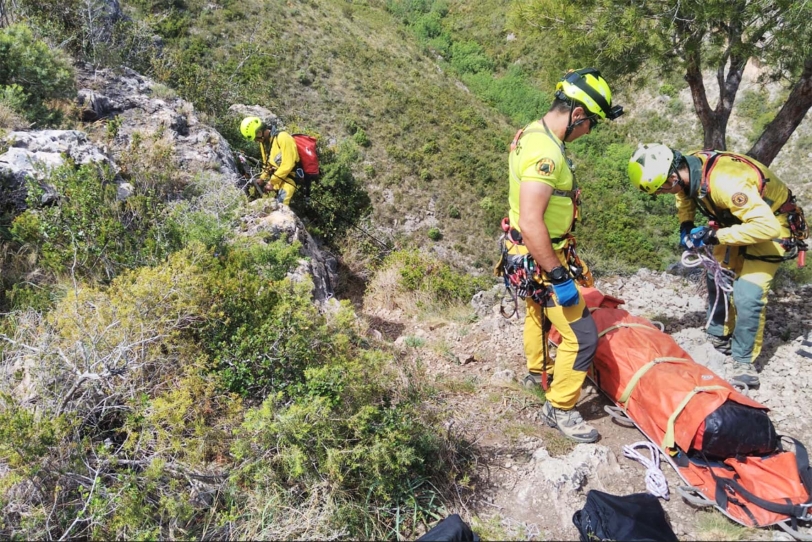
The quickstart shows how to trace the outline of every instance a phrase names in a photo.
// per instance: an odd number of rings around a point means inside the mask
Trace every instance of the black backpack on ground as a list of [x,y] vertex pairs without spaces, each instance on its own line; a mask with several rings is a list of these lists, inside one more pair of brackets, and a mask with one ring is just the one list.
[[418,539],[418,542],[479,542],[480,539],[461,518],[458,514],[454,514],[442,520],[434,527]]
[[591,542],[598,540],[629,541],[679,542],[667,520],[659,499],[648,493],[640,493],[623,496],[617,496],[595,490],[589,490],[584,508],[576,512],[573,517],[573,522],[580,534],[580,541]]

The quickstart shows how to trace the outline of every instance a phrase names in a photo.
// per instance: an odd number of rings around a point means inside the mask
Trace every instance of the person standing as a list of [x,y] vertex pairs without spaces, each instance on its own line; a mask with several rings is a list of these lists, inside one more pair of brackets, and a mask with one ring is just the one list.
[[[708,272],[708,332],[710,341],[717,350],[732,358],[732,372],[727,378],[755,388],[760,384],[758,375],[761,369],[757,361],[762,348],[768,294],[776,272],[781,262],[795,257],[806,249],[807,228],[802,211],[791,192],[773,171],[754,159],[742,154],[711,150],[685,154],[661,144],[646,144],[639,147],[629,160],[628,173],[632,185],[648,194],[674,194],[680,223],[681,247],[686,248],[712,247],[714,257],[722,267],[735,272],[731,303],[722,300],[713,275]],[[697,210],[707,218],[710,225],[697,227],[694,222]]]
[[249,141],[255,141],[259,143],[263,167],[260,177],[260,184],[266,192],[276,191],[276,200],[280,203],[288,206],[296,190],[296,168],[300,159],[295,140],[289,133],[279,130],[276,124],[266,124],[258,117],[247,117],[242,120],[240,128],[243,137]]
[[[550,381],[541,415],[544,421],[572,440],[579,442],[595,442],[599,437],[597,430],[585,423],[575,406],[596,350],[598,337],[597,329],[572,274],[567,256],[574,239],[572,232],[578,213],[579,200],[573,166],[565,145],[587,134],[603,119],[615,120],[623,113],[622,106],[612,106],[611,90],[597,69],[589,68],[568,72],[557,85],[554,99],[548,113],[519,131],[513,141],[509,158],[509,254],[527,255],[525,262],[532,269],[533,279],[542,289],[525,298],[526,306],[523,340],[529,374],[524,383],[535,385]],[[546,347],[546,335],[551,323],[561,333],[561,339],[554,364],[550,362]]]

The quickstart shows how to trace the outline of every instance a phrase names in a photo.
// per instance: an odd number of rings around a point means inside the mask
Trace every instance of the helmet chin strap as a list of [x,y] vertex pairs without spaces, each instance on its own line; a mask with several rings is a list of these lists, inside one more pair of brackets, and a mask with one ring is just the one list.
[[677,184],[682,188],[683,192],[687,194],[689,191],[689,183],[685,182],[679,172],[679,168],[680,169],[684,160],[682,155],[678,150],[671,149],[674,155],[674,172],[677,177]]
[[568,138],[576,127],[583,123],[586,119],[582,119],[573,123],[572,116],[574,108],[574,103],[570,100],[570,107],[568,115],[568,124],[565,132],[563,141],[567,142]]

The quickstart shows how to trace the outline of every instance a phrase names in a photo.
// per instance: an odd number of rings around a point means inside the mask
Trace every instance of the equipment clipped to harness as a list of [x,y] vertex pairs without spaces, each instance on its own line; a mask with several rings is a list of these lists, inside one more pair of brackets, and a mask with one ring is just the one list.
[[804,214],[803,209],[797,205],[795,196],[790,192],[786,202],[775,212],[775,215],[786,214],[791,236],[789,238],[775,239],[774,241],[780,244],[784,248],[785,254],[782,256],[754,256],[744,253],[744,259],[757,260],[776,263],[798,258],[797,267],[801,268],[805,266],[805,254],[808,249],[806,241],[809,237],[809,229]]
[[512,248],[523,246],[521,235],[518,231],[511,228],[507,217],[502,220],[502,228],[504,232],[499,241],[500,247],[500,259],[494,270],[494,274],[503,278],[506,290],[513,303],[513,310],[509,314],[505,311],[503,303],[500,307],[500,312],[504,318],[510,318],[518,313],[518,298],[524,299],[528,296],[542,306],[550,294],[547,287],[535,280],[536,268],[535,261],[528,252],[518,253],[511,253]]
[[567,245],[564,249],[564,253],[570,272],[577,283],[584,287],[594,287],[594,278],[591,272],[585,263],[580,258],[577,253],[575,238],[571,236],[568,236],[569,241]]
[[803,209],[797,205],[795,196],[790,192],[787,202],[779,209],[779,213],[786,212],[789,226],[792,235],[791,239],[798,257],[797,267],[801,268],[805,266],[805,254],[808,249],[805,240],[809,238],[809,229],[804,214]]
[[[509,217],[504,217],[501,226],[504,233],[499,239],[500,251],[500,259],[494,270],[494,274],[503,278],[507,292],[511,295],[514,306],[513,311],[509,314],[504,311],[504,305],[500,310],[504,317],[510,318],[516,314],[518,309],[518,303],[517,298],[530,298],[542,305],[551,294],[546,287],[534,279],[537,269],[534,259],[524,247],[521,232],[510,226]],[[568,235],[563,238],[552,240],[556,242],[566,240],[567,242],[563,250],[569,273],[577,283],[584,287],[594,287],[594,279],[586,263],[581,260],[577,253],[575,239],[572,235]]]

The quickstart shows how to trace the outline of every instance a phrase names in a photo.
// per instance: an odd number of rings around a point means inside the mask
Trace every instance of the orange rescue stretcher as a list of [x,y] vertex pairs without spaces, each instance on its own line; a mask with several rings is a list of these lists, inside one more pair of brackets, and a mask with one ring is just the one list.
[[[770,409],[746,396],[707,368],[695,362],[671,337],[647,319],[634,316],[618,307],[624,301],[603,294],[595,288],[583,288],[582,292],[598,328],[600,339],[589,378],[617,406],[605,408],[620,425],[635,426],[656,445],[684,482],[676,491],[689,503],[696,506],[714,506],[732,520],[749,527],[779,526],[799,540],[812,540],[798,530],[798,523],[811,521],[812,472],[806,450],[801,443],[788,437],[779,437],[775,451],[761,455],[738,455],[734,457],[710,459],[701,452],[706,418],[724,403],[730,401],[765,412]],[[550,343],[558,345],[561,336],[553,328],[549,335]]]

